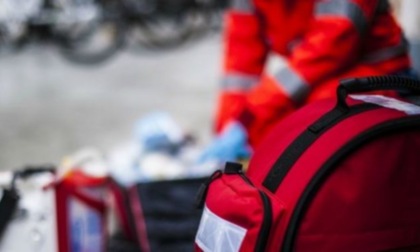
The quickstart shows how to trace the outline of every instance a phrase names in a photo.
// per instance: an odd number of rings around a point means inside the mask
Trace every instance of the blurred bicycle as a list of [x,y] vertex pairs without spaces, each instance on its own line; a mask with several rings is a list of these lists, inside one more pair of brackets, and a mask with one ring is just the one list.
[[193,38],[197,38],[221,26],[221,15],[229,0],[0,0],[0,51],[17,51],[34,42],[48,43],[57,46],[59,52],[67,59],[75,63],[94,64],[108,60],[120,50],[125,44],[144,47],[148,49],[165,49],[179,46]]
[[57,46],[62,55],[66,58],[74,62],[81,63],[97,63],[105,60],[111,57],[120,48],[123,43],[123,31],[118,19],[113,13],[113,5],[111,1],[85,0],[0,0],[0,45],[2,49],[15,51],[23,48],[29,44],[40,41],[47,42]]
[[203,3],[196,0],[121,0],[120,10],[126,26],[126,37],[130,45],[145,47],[149,49],[154,48],[156,49],[171,48],[181,45],[190,39],[206,32],[209,16],[203,10]]

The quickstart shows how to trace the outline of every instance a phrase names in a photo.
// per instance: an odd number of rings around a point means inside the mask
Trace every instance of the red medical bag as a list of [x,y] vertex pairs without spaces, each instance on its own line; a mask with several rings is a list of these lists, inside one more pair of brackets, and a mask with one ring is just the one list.
[[224,171],[217,171],[202,188],[197,201],[204,209],[195,243],[196,251],[323,251],[420,251],[420,107],[410,103],[379,95],[354,94],[368,91],[409,89],[416,92],[420,91],[420,81],[392,76],[344,80],[337,90],[337,99],[325,100],[306,106],[278,124],[256,150],[245,175],[240,164],[227,163]]
[[108,194],[108,180],[106,177],[102,178],[92,177],[76,169],[75,169],[54,184],[56,199],[58,249],[59,252],[75,252],[79,251],[100,252],[106,251],[107,225],[106,213],[107,207],[105,200]]

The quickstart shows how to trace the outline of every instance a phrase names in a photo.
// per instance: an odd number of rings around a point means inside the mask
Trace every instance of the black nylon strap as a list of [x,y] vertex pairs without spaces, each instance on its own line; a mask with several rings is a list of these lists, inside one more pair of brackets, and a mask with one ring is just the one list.
[[370,139],[374,139],[382,134],[388,134],[397,130],[401,132],[408,130],[416,129],[418,130],[420,126],[420,116],[407,117],[382,123],[364,132],[363,132],[346,144],[324,163],[306,186],[295,207],[286,231],[284,240],[281,251],[288,252],[295,251],[295,241],[298,230],[304,215],[308,208],[308,204],[312,201],[323,182],[333,171],[339,161],[364,143]]
[[275,192],[289,171],[305,151],[325,132],[330,128],[345,119],[359,113],[380,107],[374,104],[365,103],[351,107],[348,111],[342,110],[339,106],[327,113],[311,125],[293,141],[276,161],[270,170],[263,182],[263,186],[273,193]]

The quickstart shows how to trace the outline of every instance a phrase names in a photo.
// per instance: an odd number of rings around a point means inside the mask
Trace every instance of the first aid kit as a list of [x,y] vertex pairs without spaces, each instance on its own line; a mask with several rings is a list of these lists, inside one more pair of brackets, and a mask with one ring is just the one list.
[[91,148],[85,148],[69,156],[64,158],[59,168],[57,179],[52,186],[55,192],[55,199],[57,222],[57,230],[58,252],[102,252],[106,250],[109,227],[108,208],[109,180],[107,164],[99,151]]
[[204,209],[195,241],[196,251],[228,252],[233,251],[349,251],[420,251],[420,245],[420,141],[420,107],[398,99],[364,92],[383,90],[397,90],[406,89],[412,92],[420,92],[420,81],[394,76],[378,76],[343,80],[337,89],[337,98],[324,100],[308,105],[282,121],[270,132],[256,150],[246,174],[239,163],[227,163],[224,170],[215,172],[201,188],[196,204]]
[[105,199],[107,191],[107,178],[99,178],[91,177],[78,170],[74,170],[55,184],[56,206],[59,252],[80,252],[84,251],[95,252],[100,252],[105,251],[106,245],[107,230],[106,217],[106,204]]

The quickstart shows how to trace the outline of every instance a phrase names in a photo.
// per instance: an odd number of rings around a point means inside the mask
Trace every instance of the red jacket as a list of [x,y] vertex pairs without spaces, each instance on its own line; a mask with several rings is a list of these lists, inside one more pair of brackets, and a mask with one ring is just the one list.
[[[348,76],[362,76],[395,73],[409,68],[410,64],[407,54],[407,45],[401,30],[392,16],[388,2],[383,0],[233,0],[233,5],[226,15],[225,26],[224,73],[216,118],[216,128],[219,132],[229,120],[235,119],[241,121],[248,130],[251,143],[255,145],[271,126],[285,115],[299,106],[310,101],[335,95],[335,89],[339,79]],[[271,71],[267,71],[266,63],[269,55],[286,57],[286,64]]]

